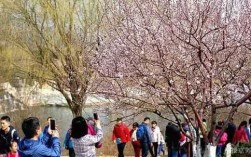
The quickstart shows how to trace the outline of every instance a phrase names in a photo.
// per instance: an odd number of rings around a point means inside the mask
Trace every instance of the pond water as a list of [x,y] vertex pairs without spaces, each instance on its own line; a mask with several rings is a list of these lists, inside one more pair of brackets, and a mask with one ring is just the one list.
[[[47,117],[52,117],[56,120],[56,124],[60,132],[61,140],[62,142],[63,140],[65,135],[71,123],[72,119],[73,118],[72,113],[68,107],[50,106],[41,106],[37,107],[31,107],[25,110],[18,110],[4,114],[10,116],[12,123],[12,124],[18,131],[21,137],[22,136],[23,136],[21,128],[22,120],[28,117],[34,116],[39,118],[42,128],[46,125],[46,121]],[[102,113],[100,116],[101,120],[104,125],[103,124],[104,133],[109,128],[110,120],[109,116],[105,115],[107,114]],[[93,115],[93,110],[91,109],[85,109],[83,112],[85,118],[89,117]],[[3,114],[0,115],[3,116]]]

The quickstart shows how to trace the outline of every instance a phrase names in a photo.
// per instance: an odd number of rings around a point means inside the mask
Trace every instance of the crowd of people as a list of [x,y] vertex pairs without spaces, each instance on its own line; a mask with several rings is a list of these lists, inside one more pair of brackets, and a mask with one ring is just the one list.
[[[192,119],[188,120],[187,118],[183,123],[180,122],[177,124],[169,122],[165,129],[165,137],[162,132],[156,121],[150,121],[150,117],[146,117],[141,124],[134,122],[131,131],[127,126],[122,120],[121,118],[117,118],[117,124],[114,126],[112,138],[117,145],[118,153],[118,157],[124,157],[124,153],[123,153],[126,143],[131,141],[134,151],[135,157],[146,157],[150,154],[152,157],[156,157],[160,155],[166,155],[166,153],[168,157],[197,157],[198,153],[197,148],[201,148],[200,156],[203,156],[205,152],[207,144],[212,143],[217,140],[216,152],[216,156],[220,157],[224,156],[225,149],[227,144],[234,144],[232,145],[247,143],[250,141],[250,135],[251,117],[248,125],[247,121],[242,121],[237,129],[232,119],[226,124],[227,128],[221,135],[221,131],[225,123],[224,121],[219,121],[216,126],[214,130],[209,130],[206,119],[202,119],[202,126],[204,130],[204,134],[199,128],[197,123]],[[165,144],[167,147],[167,154],[164,148]]]
[[[198,145],[201,149],[201,157],[205,152],[206,145],[218,138],[216,149],[216,156],[219,157],[224,156],[224,151],[228,143],[235,144],[241,144],[250,142],[250,133],[251,117],[249,123],[243,120],[237,128],[232,119],[227,125],[225,132],[221,133],[222,128],[225,123],[221,121],[218,122],[215,130],[209,132],[206,119],[202,119],[203,132],[198,128],[196,122],[192,119],[177,123],[178,124],[170,122],[166,125],[164,137],[163,132],[156,121],[151,121],[149,117],[145,117],[142,123],[134,122],[131,129],[129,127],[123,120],[122,118],[118,118],[112,132],[112,139],[117,147],[118,157],[124,157],[124,149],[127,143],[131,143],[133,147],[135,157],[146,157],[149,155],[156,157],[160,155],[166,155],[169,157],[196,157]],[[52,129],[50,123],[52,117],[47,117],[47,124],[42,131],[38,117],[30,117],[23,120],[22,125],[22,129],[24,136],[21,140],[16,129],[12,126],[10,117],[6,116],[2,116],[1,119],[0,142],[0,157],[59,157],[61,154],[61,149],[58,130],[56,129]],[[96,148],[102,147],[101,139],[103,138],[103,133],[100,120],[91,118],[85,119],[81,116],[73,119],[70,127],[66,134],[64,142],[64,146],[69,152],[69,157],[96,157]],[[205,134],[209,137],[205,139]],[[167,146],[167,151],[165,151],[165,146]]]
[[126,143],[131,141],[132,145],[134,149],[135,157],[139,157],[141,152],[142,156],[147,156],[150,151],[151,156],[156,157],[162,152],[165,153],[163,147],[165,143],[164,139],[159,127],[158,128],[157,123],[156,121],[152,121],[150,127],[150,118],[147,116],[141,124],[139,124],[136,122],[133,123],[131,131],[124,122],[123,123],[121,118],[117,118],[117,124],[114,126],[112,138],[115,144],[116,142],[117,146],[118,152],[118,157],[124,157],[124,150]]
[[[22,125],[22,129],[24,136],[21,140],[15,128],[11,124],[11,120],[9,116],[2,116],[1,119],[0,142],[0,157],[61,157],[61,148],[58,130],[50,128],[50,121],[52,117],[47,117],[47,124],[43,130],[41,129],[40,120],[36,117],[30,117],[23,120]],[[103,145],[100,142],[103,136],[103,132],[99,120],[93,120],[93,124],[87,122],[87,120],[80,116],[73,119],[71,124],[71,128],[67,131],[65,143],[65,148],[69,149],[70,156],[89,157],[95,157],[96,155],[95,147],[99,148]]]

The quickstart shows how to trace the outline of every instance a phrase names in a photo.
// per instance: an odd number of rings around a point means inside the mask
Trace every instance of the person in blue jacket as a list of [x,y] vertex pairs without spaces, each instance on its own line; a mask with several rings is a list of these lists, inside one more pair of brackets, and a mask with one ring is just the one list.
[[148,155],[149,150],[152,155],[153,153],[151,152],[152,142],[151,133],[151,129],[149,125],[150,121],[150,118],[149,117],[145,117],[143,122],[140,124],[136,133],[137,139],[140,140],[142,151],[142,157],[147,157]]
[[[21,157],[59,157],[61,154],[61,149],[60,145],[59,134],[57,130],[53,130],[51,133],[52,138],[47,137],[50,135],[46,134],[43,137],[43,139],[39,139],[39,137],[41,133],[41,127],[39,121],[39,119],[35,117],[30,117],[26,119],[25,118],[22,124],[22,129],[25,136],[20,142],[19,145],[19,150],[18,150]],[[44,144],[48,142],[48,140],[50,140],[51,146],[49,147]]]
[[71,128],[67,131],[64,142],[65,149],[69,150],[69,157],[75,157],[75,154],[72,141],[71,138]]

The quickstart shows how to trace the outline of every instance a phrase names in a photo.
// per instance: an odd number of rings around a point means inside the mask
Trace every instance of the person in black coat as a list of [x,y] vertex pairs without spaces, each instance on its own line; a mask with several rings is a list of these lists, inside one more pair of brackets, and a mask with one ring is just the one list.
[[226,146],[228,143],[232,143],[233,138],[236,130],[236,126],[233,122],[233,118],[229,121],[228,126],[225,131],[226,132],[228,136],[227,135],[227,140],[225,145],[223,145],[222,150],[222,155],[223,157],[225,152]]
[[8,152],[10,151],[9,146],[12,140],[13,141],[14,141],[18,143],[20,139],[19,140],[19,136],[16,130],[12,125],[11,127],[10,117],[8,116],[2,116],[0,120],[1,121],[0,138],[0,155],[4,155]]
[[166,125],[165,137],[165,141],[167,145],[168,149],[168,157],[178,157],[179,147],[180,133],[180,129],[174,124],[170,122],[169,122],[167,126]]
[[233,119],[232,118],[228,124],[228,126],[225,132],[227,133],[228,137],[228,139],[226,143],[231,143],[233,139],[236,129],[236,125],[233,123]]

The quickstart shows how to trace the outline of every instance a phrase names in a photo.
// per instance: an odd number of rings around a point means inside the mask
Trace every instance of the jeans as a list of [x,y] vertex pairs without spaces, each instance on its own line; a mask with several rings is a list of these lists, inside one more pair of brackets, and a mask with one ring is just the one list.
[[158,148],[158,154],[159,156],[162,151],[163,153],[164,156],[165,154],[165,152],[163,146],[165,145],[161,144],[160,144]]
[[147,157],[150,147],[150,144],[148,143],[141,143],[142,153],[142,157]]
[[222,144],[221,152],[221,156],[224,156],[225,154],[226,145],[227,143],[223,145]]
[[124,157],[124,154],[123,153],[126,143],[119,143],[121,144],[117,144],[118,152],[118,157]]
[[69,157],[75,157],[75,153],[73,148],[69,148]]
[[187,157],[187,153],[185,149],[183,148],[181,149],[180,150],[180,157]]
[[217,157],[221,157],[222,149],[223,146],[221,145],[217,145],[216,150],[216,155]]
[[179,153],[180,152],[176,149],[175,149],[168,147],[168,157],[178,157]]

